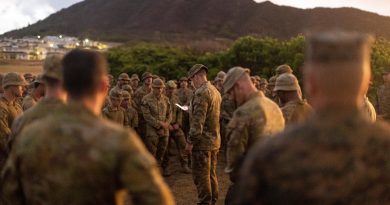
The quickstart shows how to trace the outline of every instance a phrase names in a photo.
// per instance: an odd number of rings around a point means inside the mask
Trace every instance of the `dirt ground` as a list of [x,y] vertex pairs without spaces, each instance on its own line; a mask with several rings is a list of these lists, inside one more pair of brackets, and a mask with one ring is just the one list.
[[12,61],[0,61],[0,73],[2,74],[10,72],[17,72],[22,74],[25,73],[31,73],[36,74],[41,73],[42,69],[42,62],[40,61],[22,61],[14,60]]
[[[177,159],[172,158],[172,163],[171,170],[173,170],[173,174],[165,179],[167,183],[170,187],[173,193],[176,200],[177,205],[193,205],[197,203],[197,193],[196,188],[193,182],[191,174],[185,174],[181,172],[181,168],[179,163]],[[219,196],[218,205],[223,205],[226,193],[230,183],[228,175],[224,173],[223,169],[225,168],[225,159],[220,154],[218,162],[217,173],[219,185]]]

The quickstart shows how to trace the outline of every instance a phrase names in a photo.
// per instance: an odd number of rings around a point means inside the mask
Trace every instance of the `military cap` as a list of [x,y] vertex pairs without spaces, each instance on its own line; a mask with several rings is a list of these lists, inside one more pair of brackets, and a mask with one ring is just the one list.
[[365,60],[370,58],[371,45],[375,39],[370,35],[352,32],[334,31],[331,32],[324,32],[313,34],[308,35],[306,43],[306,62],[328,63],[333,62],[355,62],[359,60]]
[[13,72],[9,73],[8,73],[4,76],[2,84],[2,87],[5,88],[9,86],[24,86],[28,85],[23,76],[17,73]]
[[35,77],[34,76],[34,75],[30,73],[26,73],[22,76],[26,79]]
[[146,72],[142,74],[141,79],[143,81],[148,78],[153,78],[153,76],[150,72]]
[[109,97],[112,99],[122,99],[122,91],[118,89],[112,89],[109,94]]
[[293,71],[291,67],[289,65],[285,64],[283,65],[281,65],[276,68],[276,74],[279,75],[283,74],[284,73],[293,73]]
[[131,81],[135,81],[134,80],[140,81],[139,76],[136,74],[132,74],[131,79]]
[[277,76],[272,76],[269,80],[269,81],[268,85],[273,86],[274,86],[277,78]]
[[131,97],[130,93],[128,91],[124,90],[122,92],[122,98],[126,100],[129,100]]
[[217,77],[216,75],[215,81],[219,81],[220,79],[220,81],[224,81],[226,77],[226,73],[224,71],[220,71],[219,73],[218,71]]
[[245,68],[239,67],[232,67],[228,72],[226,76],[226,78],[223,84],[223,89],[226,94],[230,89],[234,87],[235,83],[241,78],[241,76],[245,74],[245,73],[250,74],[250,70]]
[[62,60],[63,56],[61,55],[51,55],[46,57],[43,68],[43,77],[51,78],[54,79],[62,81],[63,79]]
[[274,92],[275,91],[296,91],[300,89],[297,78],[292,74],[288,73],[284,73],[277,77],[275,84]]
[[122,88],[122,90],[126,91],[130,93],[132,91],[132,87],[129,85],[123,85]]
[[164,88],[165,86],[164,82],[159,78],[157,78],[153,80],[152,87],[155,88]]
[[166,83],[166,84],[168,88],[173,88],[171,89],[177,88],[177,87],[176,83],[172,80],[171,80]]
[[121,73],[118,78],[118,80],[130,81],[130,79],[127,73]]
[[204,70],[207,72],[208,72],[208,68],[205,66],[201,64],[197,64],[195,65],[190,69],[188,73],[188,77],[189,79],[193,77],[196,74],[203,69]]
[[181,82],[184,81],[188,81],[188,78],[186,77],[181,77],[179,81]]

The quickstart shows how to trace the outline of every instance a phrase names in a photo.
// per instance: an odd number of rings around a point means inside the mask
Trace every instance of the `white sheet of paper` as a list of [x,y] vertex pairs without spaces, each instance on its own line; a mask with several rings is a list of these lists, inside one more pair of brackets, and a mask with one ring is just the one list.
[[175,104],[175,105],[184,111],[188,111],[189,109],[189,107],[185,105],[186,106],[182,106],[178,104]]

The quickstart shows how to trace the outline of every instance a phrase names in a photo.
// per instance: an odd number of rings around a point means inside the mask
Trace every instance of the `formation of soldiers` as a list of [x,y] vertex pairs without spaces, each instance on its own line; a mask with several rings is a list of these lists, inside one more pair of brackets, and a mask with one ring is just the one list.
[[308,36],[304,72],[304,93],[290,65],[280,65],[275,70],[276,75],[267,80],[258,76],[251,76],[251,70],[243,67],[233,67],[226,72],[220,71],[212,83],[208,79],[208,69],[205,65],[197,64],[190,68],[187,76],[166,81],[164,77],[145,72],[141,75],[123,73],[118,76],[116,84],[113,76],[108,74],[107,61],[101,54],[86,50],[73,50],[64,56],[52,55],[45,60],[42,74],[35,77],[29,73],[23,76],[16,73],[9,73],[0,77],[2,88],[0,102],[0,132],[1,204],[175,204],[174,199],[162,176],[167,177],[172,175],[174,157],[179,159],[182,173],[191,174],[197,190],[198,204],[216,204],[219,196],[217,170],[218,157],[226,158],[225,173],[229,175],[231,183],[224,204],[389,204],[390,157],[390,126],[381,121],[390,119],[390,72],[385,72],[383,78],[385,83],[378,91],[378,101],[376,110],[366,96],[370,78],[370,57],[372,37],[362,34],[339,32],[329,32]]

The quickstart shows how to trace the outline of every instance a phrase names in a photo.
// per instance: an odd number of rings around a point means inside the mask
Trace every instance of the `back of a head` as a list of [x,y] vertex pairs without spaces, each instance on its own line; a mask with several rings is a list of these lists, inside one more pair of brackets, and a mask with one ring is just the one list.
[[71,98],[76,98],[76,99],[96,94],[99,84],[103,77],[107,76],[107,64],[106,60],[103,55],[97,52],[88,50],[75,49],[71,51],[64,57],[63,62],[63,72],[64,86],[66,90],[69,94]]
[[370,60],[372,36],[356,33],[350,33],[338,31],[309,35],[307,39],[305,66],[305,86],[310,96],[311,84],[315,84],[318,93],[329,100],[338,101],[348,103],[352,103],[362,97],[368,85],[370,77]]

